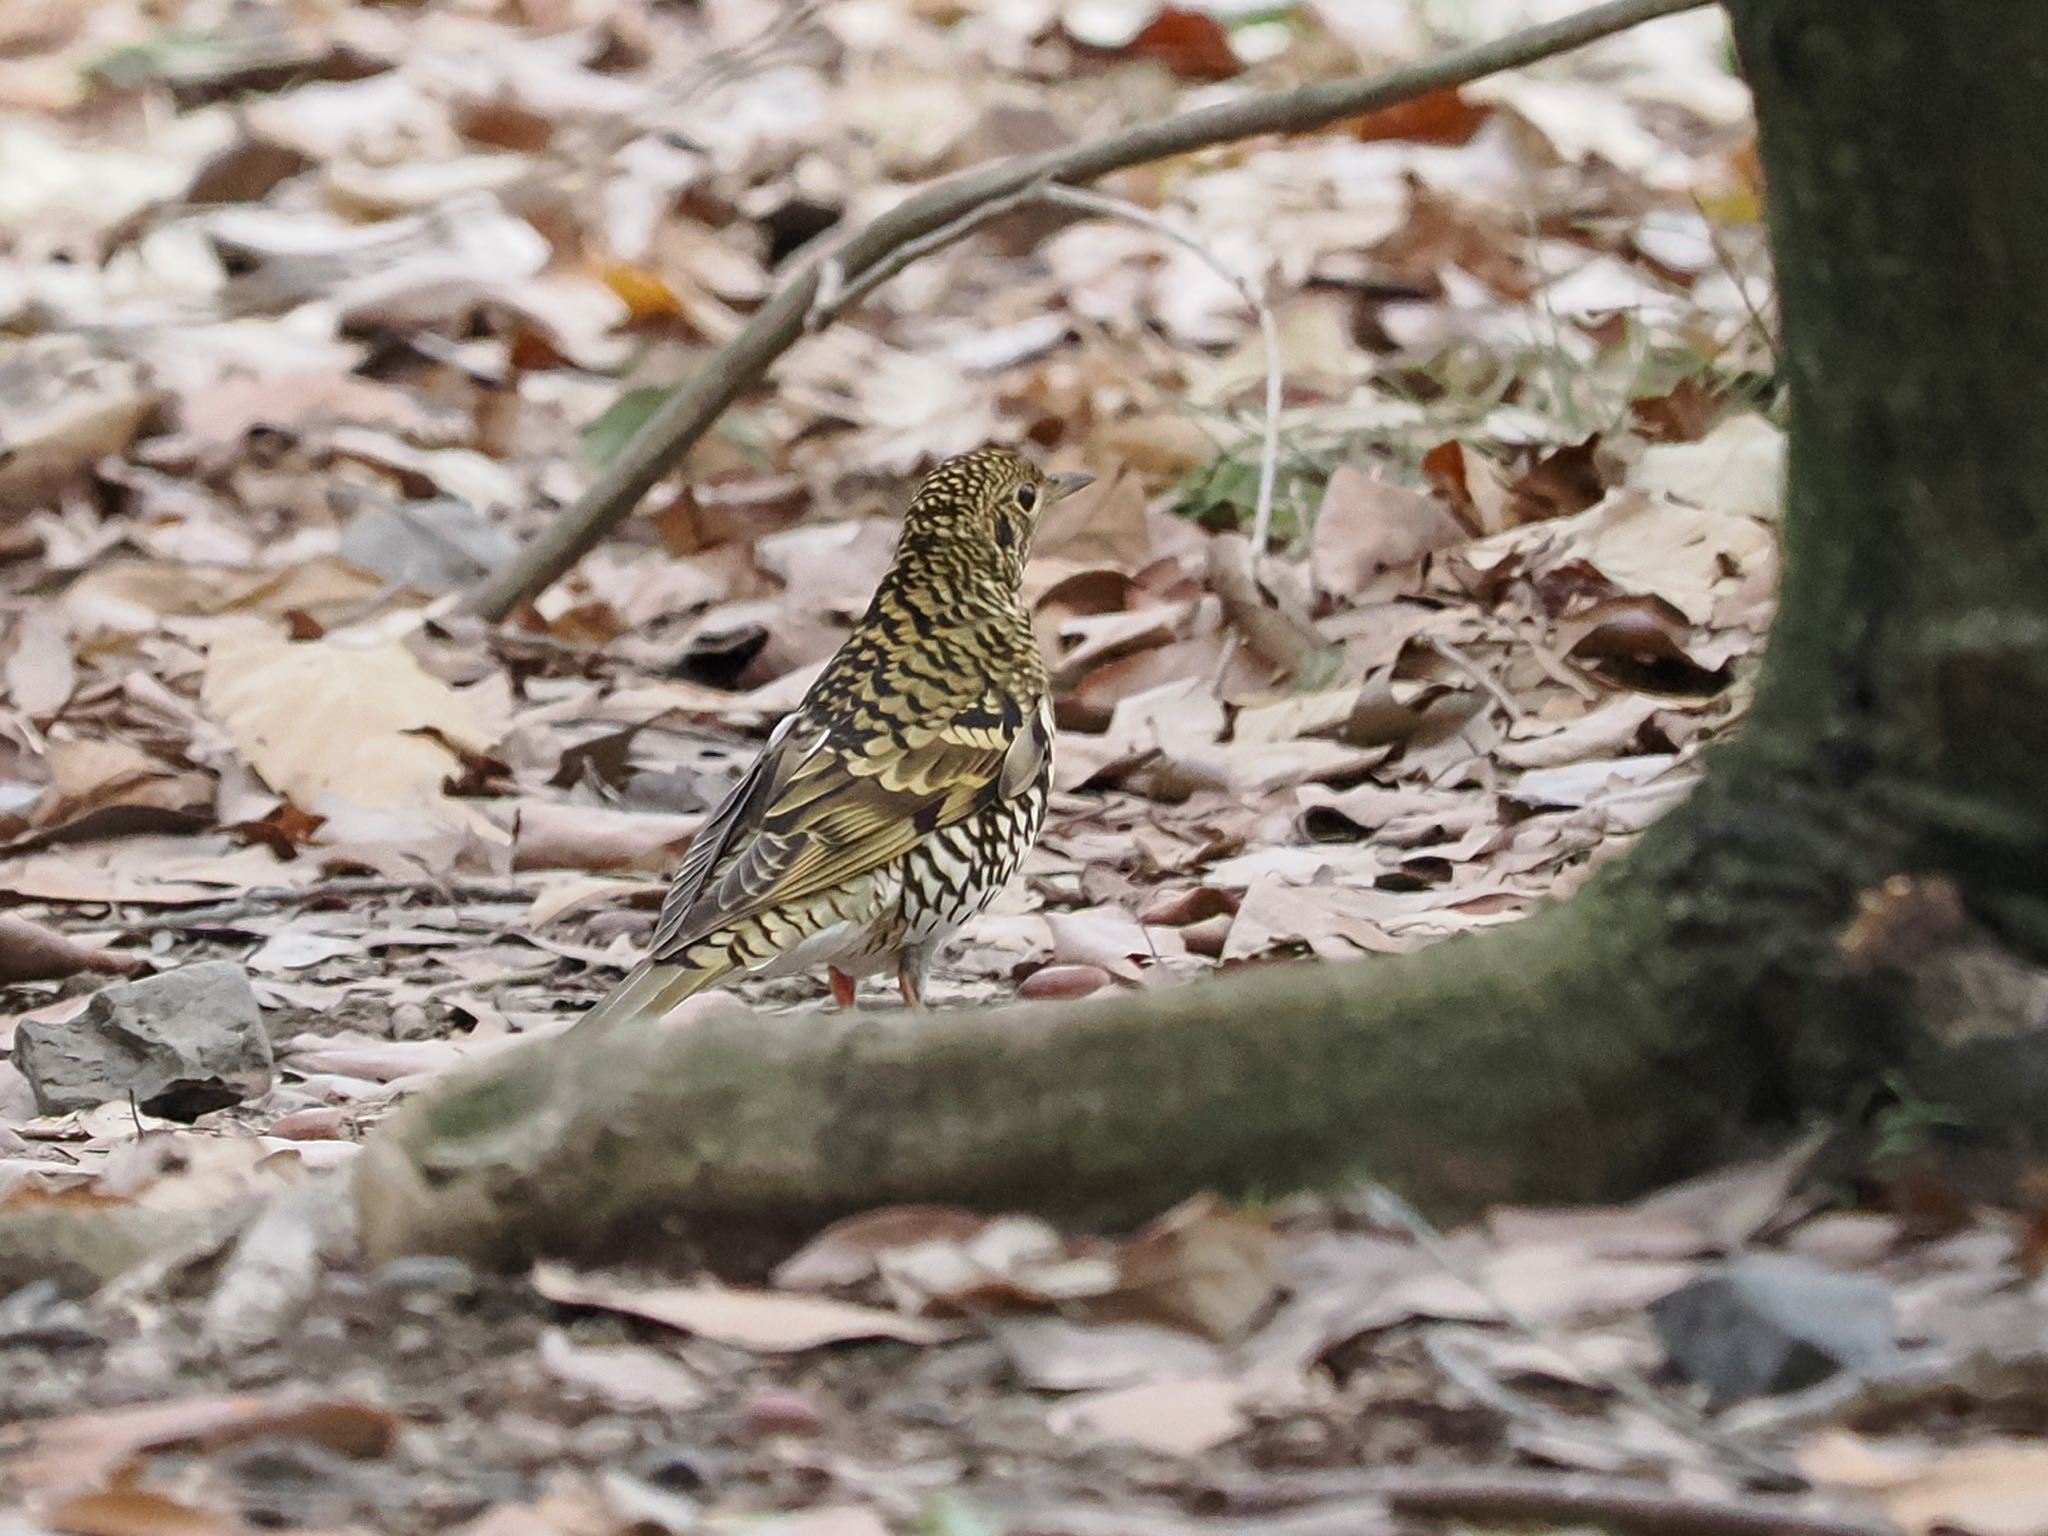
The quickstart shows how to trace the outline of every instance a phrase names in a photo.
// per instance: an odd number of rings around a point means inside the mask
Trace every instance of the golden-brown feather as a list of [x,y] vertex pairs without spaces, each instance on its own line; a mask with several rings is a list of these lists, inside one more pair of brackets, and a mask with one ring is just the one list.
[[858,970],[897,960],[907,996],[916,996],[937,941],[1007,880],[1038,830],[1051,773],[1051,736],[1046,671],[1018,591],[1037,516],[1081,477],[1049,477],[1018,454],[992,448],[942,463],[922,484],[907,514],[895,559],[859,623],[694,842],[665,903],[647,959],[590,1017],[651,1016],[734,973],[770,970],[792,960]]

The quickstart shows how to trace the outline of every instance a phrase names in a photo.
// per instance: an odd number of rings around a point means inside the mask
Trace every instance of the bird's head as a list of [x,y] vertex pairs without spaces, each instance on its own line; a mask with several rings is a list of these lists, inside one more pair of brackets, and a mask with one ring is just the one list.
[[943,461],[922,480],[904,521],[904,547],[949,553],[971,562],[1016,590],[1041,516],[1059,500],[1093,481],[1091,476],[1078,472],[1046,472],[1025,456],[1007,448],[990,446]]

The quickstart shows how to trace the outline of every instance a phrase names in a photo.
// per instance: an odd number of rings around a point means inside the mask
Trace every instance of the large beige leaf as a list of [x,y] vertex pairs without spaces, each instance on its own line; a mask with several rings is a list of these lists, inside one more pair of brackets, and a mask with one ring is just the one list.
[[221,639],[209,651],[202,689],[202,707],[226,728],[240,753],[271,787],[309,810],[336,799],[363,806],[416,806],[441,801],[441,785],[458,764],[448,745],[419,732],[434,731],[451,744],[481,750],[489,741],[473,703],[424,671],[405,649],[394,642],[358,648],[331,639],[294,643],[265,635]]

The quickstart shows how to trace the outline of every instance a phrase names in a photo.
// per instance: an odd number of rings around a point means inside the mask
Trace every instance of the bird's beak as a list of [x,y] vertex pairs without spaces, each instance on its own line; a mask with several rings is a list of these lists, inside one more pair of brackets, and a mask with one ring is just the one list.
[[1095,476],[1078,471],[1063,471],[1047,475],[1045,483],[1052,494],[1050,499],[1057,502],[1095,482]]

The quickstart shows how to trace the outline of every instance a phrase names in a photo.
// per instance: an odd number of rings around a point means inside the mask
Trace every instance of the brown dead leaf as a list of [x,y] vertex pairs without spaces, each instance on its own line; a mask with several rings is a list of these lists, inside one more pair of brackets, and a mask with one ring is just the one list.
[[1369,142],[1395,140],[1455,146],[1468,143],[1491,113],[1489,107],[1468,102],[1454,86],[1436,89],[1414,99],[1356,117],[1349,122],[1350,131],[1359,140]]
[[1098,967],[1124,979],[1136,981],[1140,974],[1139,962],[1155,959],[1156,945],[1145,929],[1132,915],[1117,907],[1102,906],[1066,911],[1046,911],[1043,916],[1053,938],[1053,961],[1060,964]]
[[1449,440],[1426,452],[1420,464],[1425,479],[1475,535],[1490,535],[1510,526],[1513,520],[1508,514],[1509,486],[1500,468],[1489,460],[1466,449],[1458,440]]
[[1151,19],[1123,43],[1105,47],[1092,41],[1090,35],[1069,33],[1073,40],[1111,58],[1151,60],[1162,64],[1182,79],[1214,81],[1231,78],[1244,70],[1222,25],[1212,16],[1200,10],[1169,5],[1161,7]]
[[386,1410],[344,1399],[310,1399],[283,1392],[272,1396],[207,1396],[87,1412],[29,1425],[11,1453],[10,1471],[27,1486],[55,1493],[95,1486],[129,1460],[163,1452],[190,1450],[209,1453],[258,1439],[297,1440],[355,1460],[386,1456],[396,1444],[399,1420]]
[[0,347],[0,442],[7,446],[0,470],[0,521],[11,522],[84,473],[95,461],[128,445],[157,399],[141,368],[131,360],[105,355],[81,335],[51,335]]
[[670,869],[704,822],[702,813],[664,814],[625,811],[609,807],[526,799],[515,805],[513,864],[514,869],[558,868],[597,871],[664,871]]
[[1878,1442],[1841,1430],[1829,1430],[1809,1441],[1799,1454],[1800,1469],[1815,1480],[1872,1492],[1892,1519],[1914,1536],[1937,1531],[1965,1531],[1974,1536],[2044,1536],[2048,1531],[2048,1448],[2033,1442],[1987,1441],[1948,1450],[1923,1444]]
[[1786,434],[1762,416],[1744,412],[1727,418],[1699,441],[1657,444],[1646,450],[1628,473],[1626,483],[1635,489],[1735,516],[1774,521],[1782,504],[1786,457]]
[[1273,1301],[1278,1289],[1274,1266],[1280,1241],[1269,1223],[1227,1206],[1211,1195],[1193,1198],[1149,1224],[1121,1249],[1119,1290],[1097,1308],[1106,1316],[1166,1323],[1223,1343],[1241,1338]]
[[358,612],[382,591],[382,579],[335,557],[320,557],[276,571],[248,571],[208,565],[171,566],[139,561],[106,561],[86,572],[66,590],[60,605],[72,634],[83,637],[100,633],[137,634],[156,628],[166,616],[244,612],[277,619],[298,611],[326,624]]
[[961,1207],[930,1205],[890,1206],[848,1217],[827,1227],[777,1267],[772,1278],[779,1289],[820,1290],[857,1285],[879,1274],[879,1254],[930,1242],[965,1242],[987,1226],[988,1217]]
[[725,1288],[717,1285],[638,1286],[606,1276],[578,1273],[561,1264],[537,1264],[531,1278],[537,1293],[560,1305],[593,1307],[645,1318],[682,1331],[763,1354],[796,1353],[832,1344],[870,1338],[890,1338],[927,1345],[956,1337],[958,1330],[949,1324],[821,1298]]
[[1668,693],[1715,693],[1727,684],[1727,675],[1719,668],[1702,666],[1690,653],[1698,638],[1683,614],[1671,604],[1653,595],[1624,595],[1597,602],[1560,621],[1553,633],[1553,642],[1565,654],[1602,664],[1601,671],[1625,685]]
[[1576,444],[1563,446],[1541,455],[1510,484],[1507,517],[1512,524],[1536,523],[1586,510],[1600,500],[1606,488],[1597,460],[1600,439],[1597,434]]
[[1235,1437],[1250,1424],[1241,1405],[1247,1389],[1241,1381],[1224,1375],[1149,1383],[1071,1399],[1050,1410],[1047,1422],[1057,1433],[1132,1445],[1163,1455],[1189,1457],[1211,1450]]
[[1509,738],[1494,754],[1497,760],[1521,768],[1550,767],[1589,759],[1624,756],[1643,751],[1645,731],[1660,706],[1657,700],[1634,693],[1616,697],[1570,720],[1546,719],[1531,715],[1511,724]]
[[1398,953],[1414,946],[1389,933],[1368,904],[1358,900],[1359,892],[1318,886],[1295,886],[1273,876],[1255,880],[1246,890],[1222,954],[1225,960],[1251,959],[1296,945],[1305,945],[1321,959],[1349,959],[1360,953]]
[[1630,420],[1636,431],[1649,441],[1660,443],[1687,443],[1699,441],[1730,408],[1732,396],[1721,388],[1704,384],[1699,376],[1687,376],[1664,395],[1639,397],[1630,402]]
[[220,639],[209,650],[202,690],[202,704],[228,731],[242,755],[273,789],[325,815],[335,799],[357,805],[421,807],[442,804],[441,785],[458,766],[454,753],[418,733],[426,727],[467,749],[482,751],[490,741],[475,703],[424,671],[407,650],[393,643],[361,648],[330,640],[293,643],[262,634]]
[[586,1393],[614,1407],[630,1410],[650,1408],[678,1411],[695,1407],[707,1399],[707,1389],[696,1373],[650,1348],[632,1345],[597,1346],[578,1344],[562,1329],[550,1329],[541,1336],[538,1349],[539,1358],[553,1376],[571,1389]]
[[1152,561],[1154,553],[1143,488],[1136,473],[1120,467],[1115,473],[1059,501],[1047,511],[1033,541],[1033,562],[1026,578],[1027,599],[1034,602],[1058,582],[1084,569],[1104,569],[1128,574],[1138,572]]
[[1057,1315],[990,1319],[990,1332],[1026,1385],[1045,1391],[1098,1391],[1162,1380],[1187,1379],[1221,1374],[1226,1360],[1219,1346],[1177,1328],[1144,1323],[1085,1323]]
[[782,580],[786,607],[805,616],[829,616],[851,621],[865,609],[870,595],[891,562],[898,535],[897,527],[881,519],[853,522],[806,524],[765,536],[755,544],[755,559],[761,568]]
[[42,1513],[49,1528],[73,1536],[246,1536],[253,1528],[232,1513],[189,1504],[164,1493],[133,1486],[124,1479],[119,1486],[77,1494],[57,1502]]
[[36,611],[25,615],[15,632],[14,645],[4,664],[4,683],[15,708],[35,718],[56,714],[70,698],[77,685],[77,671],[68,637],[48,612]]
[[1062,730],[1100,731],[1108,727],[1118,706],[1129,698],[1192,678],[1214,678],[1225,661],[1229,641],[1223,634],[1214,632],[1196,638],[1144,649],[1095,666],[1073,684],[1071,691],[1055,700]]
[[305,812],[288,799],[281,799],[275,808],[261,817],[227,825],[224,829],[239,838],[268,849],[280,859],[292,859],[312,841],[327,819]]
[[1356,466],[1345,464],[1333,471],[1311,531],[1309,560],[1316,588],[1327,595],[1352,597],[1383,571],[1408,564],[1433,551],[1469,538],[1466,528],[1435,498],[1393,485]]
[[44,834],[77,832],[86,821],[104,834],[143,829],[157,819],[142,814],[118,819],[113,813],[121,811],[201,812],[212,802],[210,776],[177,769],[131,742],[112,738],[62,736],[47,741],[43,757],[52,783],[28,819]]
[[1289,595],[1261,582],[1248,538],[1233,533],[1215,536],[1209,543],[1208,578],[1227,615],[1255,655],[1283,675],[1297,675],[1307,657],[1320,647],[1320,638],[1312,626],[1306,608],[1289,600]]
[[1064,736],[1056,760],[1056,782],[1063,788],[1077,788],[1098,777],[1106,777],[1167,752],[1182,752],[1217,742],[1226,727],[1226,714],[1205,679],[1180,679],[1120,700],[1103,737]]

